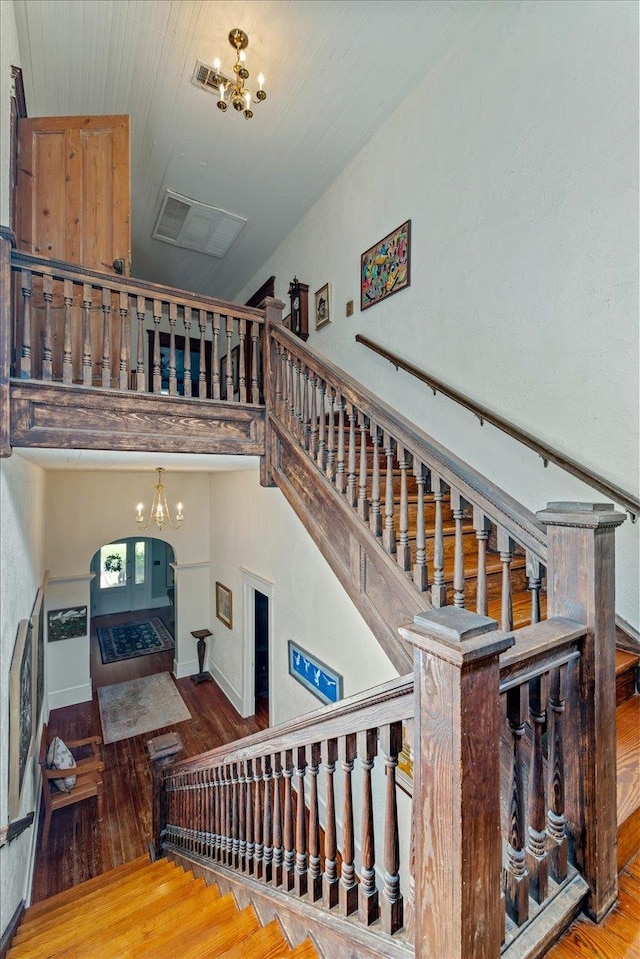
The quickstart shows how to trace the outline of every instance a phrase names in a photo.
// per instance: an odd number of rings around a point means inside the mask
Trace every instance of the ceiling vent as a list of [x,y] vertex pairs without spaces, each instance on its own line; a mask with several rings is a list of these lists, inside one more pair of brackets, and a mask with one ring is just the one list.
[[231,82],[227,77],[220,73],[216,74],[216,70],[203,62],[198,60],[195,67],[191,82],[196,86],[209,92],[219,96],[219,86],[213,83],[213,79],[216,75],[222,77],[226,88]]
[[152,236],[154,238],[178,247],[195,251],[219,258],[224,257],[246,223],[247,219],[188,198],[167,190]]

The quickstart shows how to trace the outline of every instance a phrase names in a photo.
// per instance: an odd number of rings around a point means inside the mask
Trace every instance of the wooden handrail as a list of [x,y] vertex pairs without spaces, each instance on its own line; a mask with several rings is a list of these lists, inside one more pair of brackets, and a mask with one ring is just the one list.
[[550,461],[580,480],[588,486],[609,497],[624,508],[630,515],[632,522],[636,521],[640,512],[640,500],[593,471],[589,470],[557,450],[547,445],[489,409],[475,402],[468,397],[376,343],[361,334],[356,334],[355,340],[387,360],[398,369],[402,369],[429,386],[435,394],[439,392],[471,411],[480,421],[482,426],[486,421],[539,454],[546,468]]

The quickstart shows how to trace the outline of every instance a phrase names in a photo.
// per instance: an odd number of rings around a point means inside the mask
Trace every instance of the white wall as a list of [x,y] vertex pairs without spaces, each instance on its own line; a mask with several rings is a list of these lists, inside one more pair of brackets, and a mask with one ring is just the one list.
[[[334,322],[309,338],[310,343],[531,509],[542,509],[549,500],[576,499],[600,501],[604,498],[554,467],[545,470],[539,458],[400,371],[353,341],[360,331],[624,488],[638,493],[638,5],[624,0],[561,0],[554,2],[513,1],[489,4],[481,18],[399,107],[235,299],[242,302],[267,275],[276,274],[276,294],[284,300],[293,275],[310,284],[310,313],[314,291],[328,281],[332,284]],[[412,286],[362,313],[358,312],[360,253],[409,217],[412,222]],[[638,626],[638,527],[626,522],[618,534],[618,613]],[[345,318],[345,302],[355,300],[354,316]]]
[[[278,723],[319,707],[320,701],[288,675],[287,641],[292,638],[344,676],[345,697],[391,678],[398,674],[279,489],[261,489],[257,471],[215,474],[211,475],[211,561],[212,603],[209,627],[214,637],[208,640],[209,666],[219,675],[236,702],[242,700],[243,666],[243,640],[242,569],[246,570],[273,585],[270,696],[271,722]],[[233,629],[229,630],[215,615],[215,593],[212,585],[218,580],[233,591]]]

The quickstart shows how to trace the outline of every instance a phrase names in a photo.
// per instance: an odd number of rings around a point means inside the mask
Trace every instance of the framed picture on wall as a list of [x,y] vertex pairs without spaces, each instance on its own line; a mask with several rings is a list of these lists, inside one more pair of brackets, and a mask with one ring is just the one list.
[[232,629],[233,620],[232,617],[232,591],[219,582],[216,582],[216,616],[230,629]]
[[410,285],[410,233],[411,221],[408,220],[375,244],[361,255],[361,311],[406,288]]
[[343,696],[343,677],[316,657],[291,640],[288,640],[288,670],[289,674],[325,704],[338,702]]
[[9,675],[9,818],[18,818],[26,773],[34,736],[34,689],[33,674],[34,666],[33,655],[32,626],[30,620],[23,620],[19,623]]
[[318,330],[329,324],[331,320],[330,285],[326,282],[315,294],[315,328]]
[[87,606],[48,610],[48,641],[53,642],[87,635]]

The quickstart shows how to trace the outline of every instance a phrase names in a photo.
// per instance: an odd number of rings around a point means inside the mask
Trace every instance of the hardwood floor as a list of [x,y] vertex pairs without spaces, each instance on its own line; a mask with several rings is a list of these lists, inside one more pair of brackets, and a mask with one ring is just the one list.
[[[47,846],[39,849],[34,874],[32,904],[148,852],[151,829],[151,773],[146,744],[150,737],[148,733],[102,747],[105,762],[104,783],[104,816],[101,824],[96,821],[96,800],[92,799],[56,812],[53,818]],[[49,718],[49,733],[72,739],[102,734],[97,697],[97,688],[165,671],[172,673],[173,650],[106,665],[102,663],[96,632],[97,626],[150,618],[150,610],[97,619],[92,622],[91,649],[91,672],[94,693],[92,702],[53,710]],[[260,712],[254,717],[243,720],[213,681],[196,685],[189,678],[175,681],[192,717],[190,721],[158,730],[154,735],[176,728],[185,746],[181,757],[185,759],[268,726],[268,701],[261,703]]]

